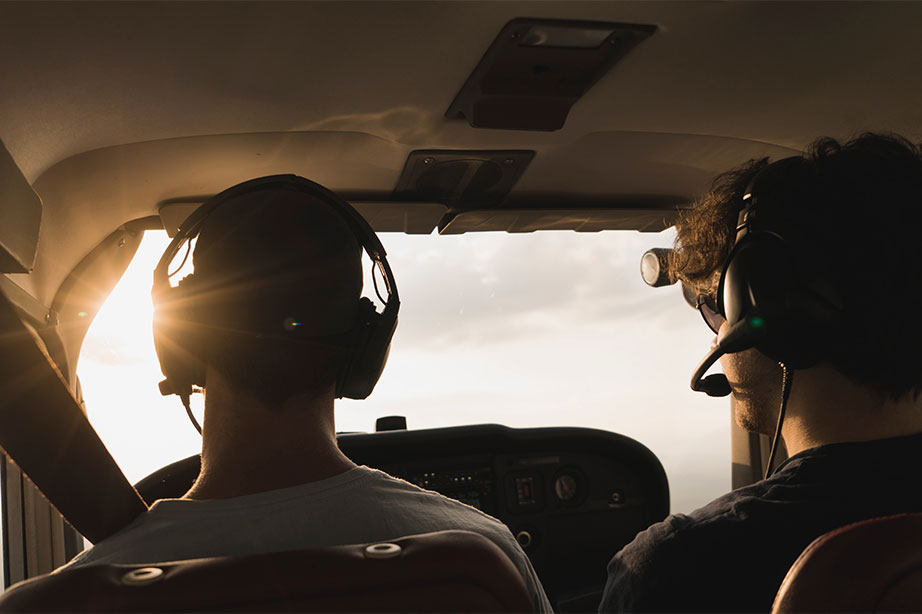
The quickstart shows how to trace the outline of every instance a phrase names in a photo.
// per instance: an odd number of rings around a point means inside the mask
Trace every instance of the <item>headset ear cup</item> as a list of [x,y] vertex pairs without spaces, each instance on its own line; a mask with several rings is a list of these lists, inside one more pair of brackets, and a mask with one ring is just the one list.
[[204,363],[201,358],[205,346],[201,331],[195,325],[195,319],[189,307],[192,302],[193,275],[188,275],[176,288],[170,287],[158,289],[152,294],[154,305],[153,330],[154,345],[165,381],[161,383],[161,393],[166,394],[191,394],[193,386],[205,386],[205,372]]
[[336,398],[365,399],[370,395],[382,373],[389,355],[391,341],[397,325],[397,305],[387,305],[382,313],[377,313],[373,304],[367,297],[360,300],[358,319],[352,346],[340,377],[337,382]]
[[730,326],[735,324],[752,315],[757,315],[773,321],[783,318],[786,311],[790,277],[790,259],[783,240],[776,235],[765,233],[756,233],[747,236],[737,244],[728,259],[721,282],[720,307]]
[[787,242],[778,235],[770,232],[757,232],[746,236],[737,244],[728,259],[721,281],[721,308],[730,326],[752,316],[757,316],[764,321],[764,334],[760,335],[754,347],[766,356],[794,368],[806,368],[819,361],[821,344],[815,341],[824,324],[810,319],[807,307],[808,298],[798,283],[794,260]]

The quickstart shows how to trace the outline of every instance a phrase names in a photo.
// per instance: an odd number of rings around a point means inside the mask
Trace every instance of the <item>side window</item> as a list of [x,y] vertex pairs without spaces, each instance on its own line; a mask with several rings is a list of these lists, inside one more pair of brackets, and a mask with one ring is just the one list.
[[[178,398],[161,396],[157,386],[162,377],[154,349],[151,329],[152,307],[150,296],[152,272],[169,241],[164,231],[147,231],[134,259],[92,323],[84,342],[77,367],[88,416],[103,441],[130,481],[136,482],[157,468],[201,451],[201,439],[189,424]],[[194,395],[193,406],[200,411],[202,400],[200,395]]]

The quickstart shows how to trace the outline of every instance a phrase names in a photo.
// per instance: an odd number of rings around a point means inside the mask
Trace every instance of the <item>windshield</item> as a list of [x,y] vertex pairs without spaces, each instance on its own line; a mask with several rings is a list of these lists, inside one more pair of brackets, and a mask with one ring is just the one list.
[[[674,230],[656,234],[621,231],[590,233],[550,231],[527,234],[475,233],[456,236],[381,234],[402,297],[400,319],[387,367],[372,396],[363,401],[338,400],[336,418],[338,431],[373,431],[376,417],[405,415],[410,429],[497,422],[511,427],[575,426],[605,429],[629,436],[649,447],[661,460],[669,478],[673,512],[688,512],[730,489],[730,439],[727,403],[690,391],[689,376],[708,348],[713,335],[682,298],[679,286],[655,289],[645,286],[639,274],[639,261],[646,248],[672,246]],[[163,231],[147,232],[134,261],[94,321],[84,343],[78,369],[90,420],[132,483],[164,465],[200,451],[201,442],[176,397],[161,397],[156,386],[162,378],[151,341],[150,274],[169,241]],[[201,396],[194,395],[193,406],[201,417]],[[366,279],[365,295],[374,293]]]

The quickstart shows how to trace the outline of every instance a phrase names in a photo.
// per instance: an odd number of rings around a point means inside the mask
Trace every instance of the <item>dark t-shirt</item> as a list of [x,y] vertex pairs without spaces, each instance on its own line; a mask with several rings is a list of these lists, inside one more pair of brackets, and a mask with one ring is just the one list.
[[643,531],[611,560],[600,612],[768,612],[787,570],[810,542],[830,530],[863,519],[922,510],[922,433],[912,436],[873,441],[830,444],[802,452],[785,461],[769,479],[735,490],[688,515],[673,515]]

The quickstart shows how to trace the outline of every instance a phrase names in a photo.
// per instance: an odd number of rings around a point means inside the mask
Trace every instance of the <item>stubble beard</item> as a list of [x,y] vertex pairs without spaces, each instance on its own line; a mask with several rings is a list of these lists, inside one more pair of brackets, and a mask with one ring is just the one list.
[[759,434],[772,435],[775,427],[773,418],[765,407],[754,407],[756,404],[749,400],[741,400],[737,399],[734,406],[735,410],[735,418],[738,425],[747,431]]

